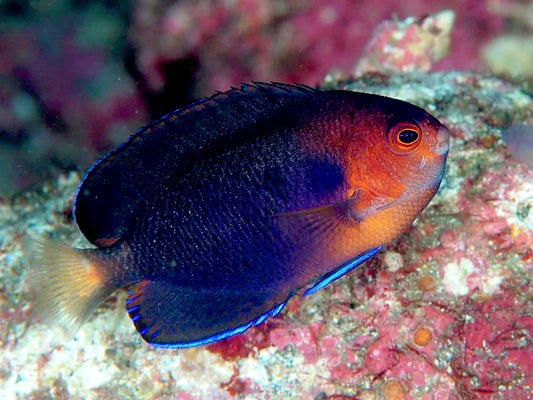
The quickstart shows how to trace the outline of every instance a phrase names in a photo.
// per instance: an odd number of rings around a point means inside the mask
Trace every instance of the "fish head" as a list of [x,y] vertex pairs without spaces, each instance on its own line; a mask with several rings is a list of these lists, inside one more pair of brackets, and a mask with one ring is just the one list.
[[422,109],[410,104],[390,99],[392,104],[386,101],[384,107],[373,105],[370,111],[374,116],[371,123],[364,125],[358,123],[349,146],[349,181],[352,188],[362,188],[376,196],[383,198],[396,199],[410,195],[423,197],[425,206],[437,191],[444,173],[449,144],[450,132],[442,123]]

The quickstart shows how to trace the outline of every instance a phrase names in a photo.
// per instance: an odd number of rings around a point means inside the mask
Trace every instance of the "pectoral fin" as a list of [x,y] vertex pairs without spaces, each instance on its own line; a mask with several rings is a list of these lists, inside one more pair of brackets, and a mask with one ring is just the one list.
[[337,228],[344,226],[354,226],[358,224],[373,213],[387,207],[395,201],[389,198],[375,196],[367,190],[359,188],[355,190],[353,196],[345,200],[325,206],[275,215],[273,219],[278,228],[291,239],[292,242],[317,243],[327,239]]

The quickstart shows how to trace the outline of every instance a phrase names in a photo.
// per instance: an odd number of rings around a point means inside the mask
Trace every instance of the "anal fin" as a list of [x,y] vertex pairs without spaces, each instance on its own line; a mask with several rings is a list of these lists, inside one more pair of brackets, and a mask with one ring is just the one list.
[[145,341],[158,347],[183,348],[203,345],[241,333],[253,326],[258,326],[268,318],[277,315],[288,301],[289,295],[282,301],[274,300],[274,294],[265,289],[245,290],[225,290],[208,287],[184,287],[172,282],[144,280],[128,288],[129,296],[126,303],[129,314],[137,329]]
[[317,282],[309,288],[304,292],[304,296],[312,294],[318,291],[326,286],[330,283],[338,279],[372,257],[381,250],[384,246],[379,246],[368,251],[360,255],[354,259],[346,263],[341,266],[336,270],[324,276]]

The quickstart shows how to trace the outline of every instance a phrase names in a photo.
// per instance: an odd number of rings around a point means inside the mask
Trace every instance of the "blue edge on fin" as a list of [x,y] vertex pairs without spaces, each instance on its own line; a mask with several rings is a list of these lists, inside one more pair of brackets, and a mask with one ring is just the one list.
[[[256,319],[232,329],[225,331],[215,335],[198,340],[189,342],[161,344],[151,343],[153,346],[164,348],[184,348],[200,346],[224,339],[243,332],[253,326],[255,327],[263,323],[267,318],[276,316],[281,312],[293,294],[292,292],[287,299]],[[344,275],[359,265],[372,257],[384,247],[380,246],[370,250],[345,264],[334,272],[326,276],[310,288],[305,291],[303,295],[306,296],[313,294]]]
[[318,282],[304,292],[304,296],[310,295],[318,291],[326,286],[330,283],[338,279],[362,263],[366,261],[380,251],[384,246],[379,246],[368,251],[362,254],[353,260],[348,262],[332,273],[326,276]]
[[186,348],[200,346],[221,340],[243,332],[253,326],[257,326],[264,322],[268,317],[274,317],[280,313],[287,303],[290,298],[294,294],[292,294],[283,302],[277,305],[266,313],[254,320],[230,330],[225,331],[215,335],[198,340],[189,342],[161,344],[150,343],[156,347],[165,348]]

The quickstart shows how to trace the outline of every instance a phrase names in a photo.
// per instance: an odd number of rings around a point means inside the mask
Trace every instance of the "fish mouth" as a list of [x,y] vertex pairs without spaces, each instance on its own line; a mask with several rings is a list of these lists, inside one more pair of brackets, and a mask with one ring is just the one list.
[[449,145],[449,140],[451,135],[449,129],[442,125],[439,129],[437,133],[437,143],[435,146],[435,151],[440,155],[444,155],[448,153],[450,144]]

